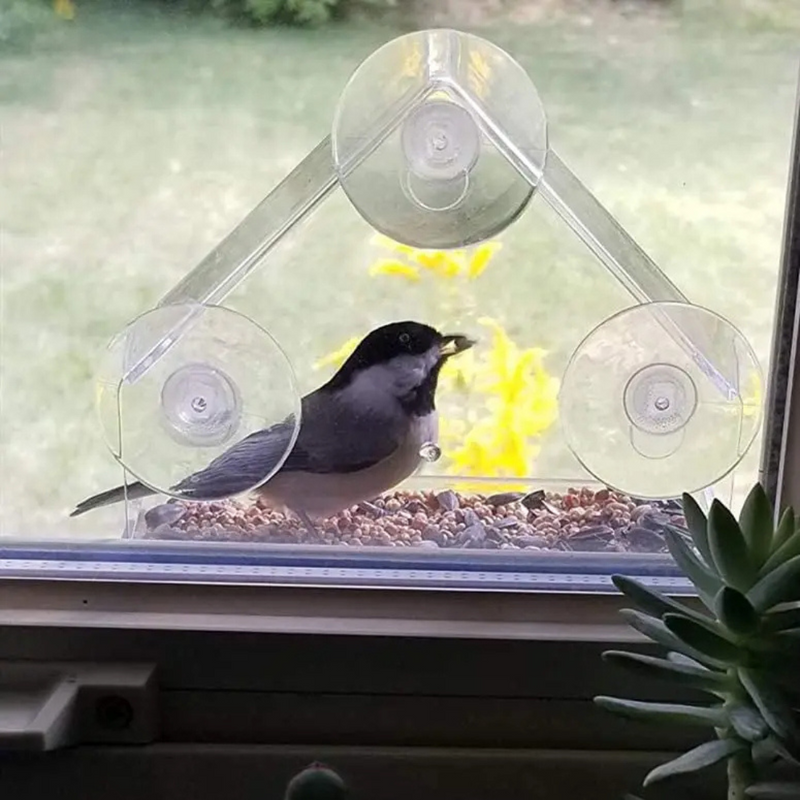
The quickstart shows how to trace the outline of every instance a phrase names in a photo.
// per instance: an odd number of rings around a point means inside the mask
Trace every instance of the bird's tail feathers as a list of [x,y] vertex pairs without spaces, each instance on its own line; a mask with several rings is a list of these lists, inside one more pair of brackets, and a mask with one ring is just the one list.
[[75,509],[69,514],[72,517],[78,516],[96,508],[121,502],[127,498],[132,500],[147,497],[156,493],[153,490],[138,481],[127,486],[121,486],[111,489],[88,498],[77,505]]

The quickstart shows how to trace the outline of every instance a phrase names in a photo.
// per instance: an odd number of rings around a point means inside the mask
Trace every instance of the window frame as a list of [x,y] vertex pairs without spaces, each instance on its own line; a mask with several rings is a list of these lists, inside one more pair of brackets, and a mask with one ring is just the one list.
[[775,321],[770,361],[771,367],[765,410],[764,440],[760,477],[776,508],[800,507],[800,383],[798,379],[798,343],[800,339],[800,307],[797,300],[800,287],[800,72],[795,107],[793,135],[790,152],[781,261],[775,307]]
[[[398,714],[397,696],[418,697],[419,703],[393,732],[387,727],[385,744],[417,743],[425,714],[441,714],[444,722],[437,727],[438,743],[469,744],[463,730],[467,720],[491,716],[502,699],[515,700],[526,713],[499,720],[493,735],[500,746],[597,747],[596,726],[600,719],[590,699],[594,693],[618,693],[668,699],[690,696],[618,674],[600,661],[601,650],[616,647],[647,648],[642,637],[626,626],[617,613],[625,603],[618,594],[581,592],[577,586],[550,591],[421,588],[196,583],[142,578],[131,582],[71,574],[70,579],[10,576],[0,572],[0,658],[18,660],[128,660],[157,662],[162,684],[167,736],[183,742],[197,736],[227,741],[274,742],[281,732],[253,717],[253,706],[267,714],[282,697],[286,720],[308,703],[341,696],[362,698],[365,704],[348,719],[355,730],[377,714]],[[761,475],[778,505],[800,505],[800,381],[795,380],[798,364],[800,253],[800,92],[791,157],[782,258]],[[618,723],[602,715],[604,746],[637,750],[682,747],[696,735]],[[546,725],[523,733],[522,719],[533,719],[549,710],[558,730]],[[320,735],[331,742],[343,731],[333,711]],[[222,720],[210,714],[222,698],[240,709]],[[486,673],[502,673],[502,685],[486,683]],[[443,671],[459,670],[456,683],[442,681]],[[453,701],[446,713],[436,701],[446,696]]]

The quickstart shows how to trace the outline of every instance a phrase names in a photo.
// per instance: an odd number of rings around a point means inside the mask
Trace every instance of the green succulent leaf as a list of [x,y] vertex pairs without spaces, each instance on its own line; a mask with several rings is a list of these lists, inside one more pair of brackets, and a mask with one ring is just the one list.
[[762,659],[758,666],[782,691],[786,692],[788,698],[800,706],[800,669],[798,669],[797,661],[778,655],[773,659]]
[[779,745],[778,741],[772,733],[765,738],[752,743],[751,748],[751,756],[755,765],[758,770],[763,771],[776,762],[780,757],[776,747],[776,743]]
[[749,742],[761,741],[770,734],[770,728],[758,710],[751,705],[737,704],[727,709],[728,719],[736,734],[742,739]]
[[[710,632],[722,637],[730,639],[733,643],[734,639],[728,633],[717,619],[708,616],[696,614],[691,617],[681,612],[677,614],[672,612],[668,612],[670,616],[680,616],[691,619],[699,625]],[[664,617],[668,616],[665,613]]]
[[796,665],[798,673],[800,673],[800,629],[778,633],[774,638],[770,640],[767,644],[778,656],[786,659],[790,659],[792,663]]
[[743,533],[733,514],[719,500],[714,500],[711,505],[708,517],[708,535],[710,548],[718,571],[726,583],[744,592],[751,588],[757,577],[757,565],[753,560]]
[[800,554],[783,563],[760,579],[750,590],[747,594],[748,599],[757,611],[764,611],[780,604],[800,601]]
[[756,568],[760,567],[769,556],[773,539],[774,529],[772,505],[761,483],[756,483],[748,494],[741,511],[739,524],[750,552],[751,559]]
[[762,577],[774,570],[787,561],[800,555],[800,531],[796,531],[769,557],[758,574]]
[[725,662],[712,658],[690,646],[672,633],[661,620],[632,609],[623,609],[619,612],[633,628],[658,643],[671,650],[681,654],[700,663],[713,670],[724,670],[728,667]]
[[765,615],[762,619],[762,629],[766,632],[788,631],[794,628],[800,628],[800,605],[795,607],[773,611]]
[[797,800],[800,796],[800,783],[786,782],[762,782],[750,786],[745,791],[748,796],[762,800]]
[[794,720],[790,706],[785,696],[768,678],[756,670],[739,668],[738,675],[740,681],[764,719],[776,736],[783,742],[800,741],[800,732]]
[[727,725],[728,718],[722,706],[708,707],[674,704],[667,704],[629,700],[604,696],[596,696],[593,701],[600,707],[629,719],[658,722],[667,722],[686,725],[695,725],[719,728]]
[[666,654],[667,659],[674,663],[697,668],[704,668],[701,662],[680,652],[671,651]]
[[629,671],[647,678],[664,679],[670,680],[676,683],[716,694],[723,693],[731,690],[732,684],[730,677],[725,673],[709,670],[703,667],[696,667],[680,664],[670,660],[641,654],[610,650],[603,653],[602,657],[604,661],[619,665]]
[[677,531],[668,526],[664,533],[665,541],[672,557],[682,572],[694,585],[698,592],[698,596],[708,608],[713,610],[713,599],[723,584],[717,575],[702,563],[683,540]]
[[707,524],[707,518],[700,506],[690,494],[684,492],[682,499],[683,514],[695,546],[708,567],[714,569],[714,562],[708,541]]
[[771,547],[771,553],[775,553],[795,534],[797,527],[797,521],[793,508],[787,507],[780,516],[779,522],[774,535]]
[[728,758],[745,749],[746,744],[736,739],[720,739],[701,744],[679,757],[652,770],[645,778],[643,784],[646,787],[658,781],[669,777],[692,772],[705,768]]
[[796,767],[800,767],[800,742],[796,743],[789,743],[789,748],[775,736],[771,734],[762,742],[757,743],[760,747],[763,746],[765,750],[772,753],[776,759],[782,760]]
[[720,621],[728,630],[737,635],[747,636],[758,630],[760,623],[760,617],[744,594],[729,586],[724,586],[717,595],[715,602],[715,610]]
[[701,624],[697,621],[681,615],[669,613],[665,615],[663,620],[667,628],[677,637],[694,649],[707,655],[715,660],[731,664],[737,664],[743,659],[744,651],[735,643],[709,626]]
[[787,748],[774,734],[770,733],[767,737],[751,744],[751,756],[758,769],[762,771],[777,762],[783,761],[795,767],[800,767],[800,761],[797,756],[800,754],[793,755]]
[[800,742],[789,743],[789,748],[773,735],[767,740],[772,747],[779,758],[796,767],[800,767]]
[[653,589],[632,578],[626,576],[614,575],[612,581],[618,590],[622,593],[644,612],[660,618],[666,613],[672,612],[684,614],[686,616],[702,620],[708,619],[708,617]]

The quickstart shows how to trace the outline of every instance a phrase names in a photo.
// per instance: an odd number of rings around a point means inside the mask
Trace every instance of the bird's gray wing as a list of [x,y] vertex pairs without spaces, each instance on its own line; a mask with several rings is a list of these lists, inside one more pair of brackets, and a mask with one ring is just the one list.
[[[407,430],[403,416],[362,408],[357,411],[350,405],[337,402],[334,398],[317,391],[303,398],[300,431],[291,452],[280,468],[281,472],[345,473],[356,472],[374,465],[390,455],[398,445]],[[260,484],[265,476],[273,472],[285,452],[294,432],[294,417],[289,417],[282,422],[249,435],[216,458],[204,469],[187,477],[171,488],[189,498],[215,499],[245,492]]]
[[[208,466],[182,480],[171,488],[189,498],[215,499],[245,492],[257,485],[273,471],[284,455],[293,435],[295,423],[294,418],[290,416],[282,422],[249,435],[210,462]],[[294,450],[289,457],[301,461],[305,458],[301,452],[295,455]]]

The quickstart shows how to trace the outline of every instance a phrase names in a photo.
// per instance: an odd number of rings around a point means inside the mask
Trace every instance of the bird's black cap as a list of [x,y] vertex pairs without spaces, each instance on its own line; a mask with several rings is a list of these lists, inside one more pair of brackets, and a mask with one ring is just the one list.
[[475,343],[463,335],[444,335],[431,326],[413,321],[401,321],[387,324],[375,329],[365,336],[329,383],[327,388],[336,388],[347,384],[355,374],[372,366],[382,364],[402,355],[423,355],[436,346],[440,347],[442,360],[471,347]]

